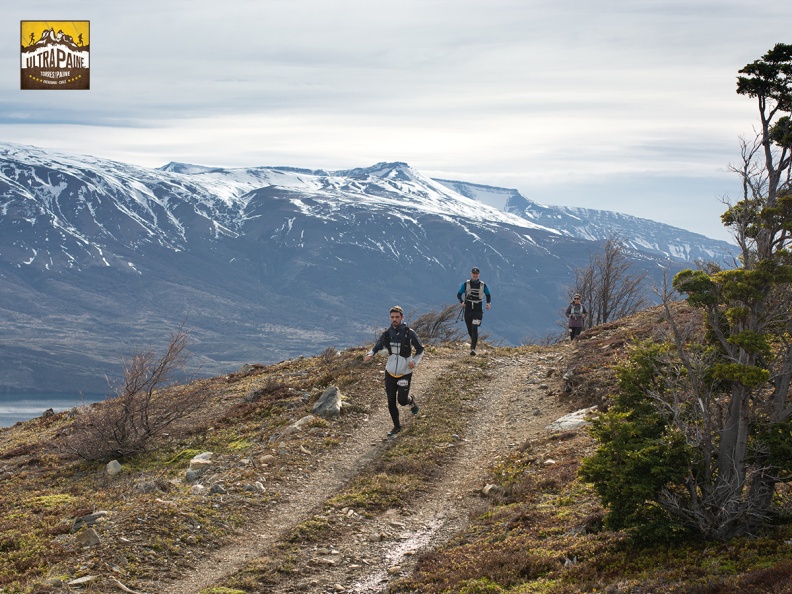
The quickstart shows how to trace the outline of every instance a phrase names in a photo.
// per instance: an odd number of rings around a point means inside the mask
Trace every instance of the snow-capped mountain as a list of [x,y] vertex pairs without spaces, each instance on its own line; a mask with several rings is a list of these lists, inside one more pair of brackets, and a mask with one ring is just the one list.
[[[120,357],[163,346],[169,333],[183,322],[192,329],[194,370],[206,376],[227,373],[247,362],[270,362],[335,346],[341,348],[372,341],[374,330],[387,324],[387,308],[398,302],[408,311],[422,312],[454,302],[457,289],[475,264],[493,292],[493,304],[482,330],[513,344],[557,330],[565,295],[577,267],[585,266],[600,244],[572,233],[571,215],[559,226],[550,218],[499,210],[470,195],[471,184],[433,180],[403,163],[381,163],[372,167],[332,172],[285,167],[217,168],[175,163],[154,170],[97,158],[0,143],[0,390],[104,390],[104,375],[120,375]],[[639,248],[650,243],[648,221],[636,220],[630,236],[636,243],[635,265],[657,275],[664,265],[678,271],[695,252],[667,237],[668,252]],[[701,249],[718,250],[720,242],[701,239]],[[608,230],[604,214],[597,232]]]
[[538,225],[552,229],[566,236],[593,241],[601,241],[617,236],[623,244],[636,251],[693,262],[698,260],[713,261],[731,264],[738,253],[736,246],[723,241],[714,240],[703,235],[654,221],[611,211],[572,207],[542,205],[524,197],[516,190],[449,180],[436,180],[456,192],[507,212],[515,214]]

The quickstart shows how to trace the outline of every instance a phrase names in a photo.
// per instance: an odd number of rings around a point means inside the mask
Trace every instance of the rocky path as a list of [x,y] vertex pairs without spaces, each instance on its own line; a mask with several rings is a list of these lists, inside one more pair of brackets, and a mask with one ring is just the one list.
[[[407,511],[391,510],[375,518],[364,518],[350,511],[349,522],[355,527],[344,541],[312,546],[310,571],[297,571],[284,592],[353,592],[362,593],[385,592],[390,581],[409,572],[414,564],[415,554],[442,544],[466,525],[469,518],[486,510],[487,503],[479,491],[485,486],[486,468],[499,456],[507,454],[530,438],[545,433],[547,425],[570,411],[559,398],[561,355],[522,354],[494,359],[483,393],[463,413],[470,419],[466,432],[455,447],[455,456],[418,505]],[[213,585],[223,584],[225,578],[242,569],[246,562],[262,556],[292,528],[308,518],[331,496],[344,486],[367,463],[381,454],[388,447],[383,438],[391,424],[384,397],[344,446],[314,462],[283,486],[289,498],[251,520],[231,543],[205,557],[196,568],[182,579],[161,587],[159,592],[170,594],[195,594]],[[461,352],[447,357],[427,357],[415,375],[413,390],[420,403],[421,393],[437,380],[450,362],[469,356]],[[403,411],[403,423],[421,422],[411,419],[406,407]]]
[[395,538],[385,541],[372,552],[372,542],[359,541],[363,549],[346,555],[365,555],[372,560],[370,565],[363,567],[351,582],[337,580],[339,587],[310,590],[316,592],[345,591],[360,593],[384,592],[390,580],[412,570],[416,553],[441,545],[466,526],[468,519],[485,511],[488,504],[480,492],[485,485],[486,469],[498,456],[505,455],[545,429],[549,423],[567,412],[554,396],[549,395],[545,363],[532,356],[497,360],[494,375],[482,397],[475,402],[470,425],[453,461],[420,504],[408,515],[393,519],[384,516],[375,528],[392,533]]

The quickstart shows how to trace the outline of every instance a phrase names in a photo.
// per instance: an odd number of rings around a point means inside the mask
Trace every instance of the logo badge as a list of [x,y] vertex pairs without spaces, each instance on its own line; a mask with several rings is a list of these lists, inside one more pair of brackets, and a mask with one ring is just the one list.
[[90,21],[21,21],[21,89],[43,89],[54,90],[77,89],[86,90],[90,88]]

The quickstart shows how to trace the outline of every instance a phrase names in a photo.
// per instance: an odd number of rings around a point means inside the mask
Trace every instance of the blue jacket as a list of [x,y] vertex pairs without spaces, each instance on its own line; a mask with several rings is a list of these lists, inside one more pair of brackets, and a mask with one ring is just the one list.
[[[458,302],[466,304],[466,309],[471,310],[482,310],[484,298],[488,304],[491,302],[491,295],[488,286],[482,281],[467,280],[462,283],[457,294]],[[481,289],[483,285],[483,297],[481,294]],[[478,298],[475,297],[478,293]]]

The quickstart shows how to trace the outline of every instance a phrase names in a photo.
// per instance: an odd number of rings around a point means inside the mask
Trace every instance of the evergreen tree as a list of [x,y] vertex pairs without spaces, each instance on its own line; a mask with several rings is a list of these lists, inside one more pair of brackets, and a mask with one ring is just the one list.
[[[644,370],[643,382],[623,384],[620,389],[633,392],[631,399],[616,400],[618,406],[593,428],[601,444],[597,453],[583,465],[584,476],[593,481],[611,509],[611,521],[616,525],[636,525],[641,509],[658,505],[679,522],[709,538],[726,538],[754,531],[769,519],[777,484],[792,481],[792,400],[789,387],[792,376],[792,255],[789,250],[792,237],[792,45],[778,44],[762,57],[739,71],[737,93],[757,99],[761,125],[754,143],[742,142],[742,167],[734,169],[743,177],[743,196],[721,216],[742,249],[740,266],[726,271],[714,266],[680,272],[674,279],[673,288],[686,295],[689,304],[704,311],[708,329],[704,343],[693,341],[674,322],[667,293],[664,300],[673,332],[672,348],[637,353],[630,364]],[[615,458],[616,440],[623,440],[621,455],[634,463],[639,455],[626,456],[627,447],[639,452],[648,468],[643,473]],[[620,501],[615,490],[620,480],[629,478],[631,473],[644,487],[640,493],[635,484]],[[614,426],[615,415],[621,415],[623,427],[618,433],[607,429]],[[670,472],[674,463],[683,463],[678,472]],[[680,436],[689,449],[678,448]],[[652,443],[668,446],[650,448]]]

